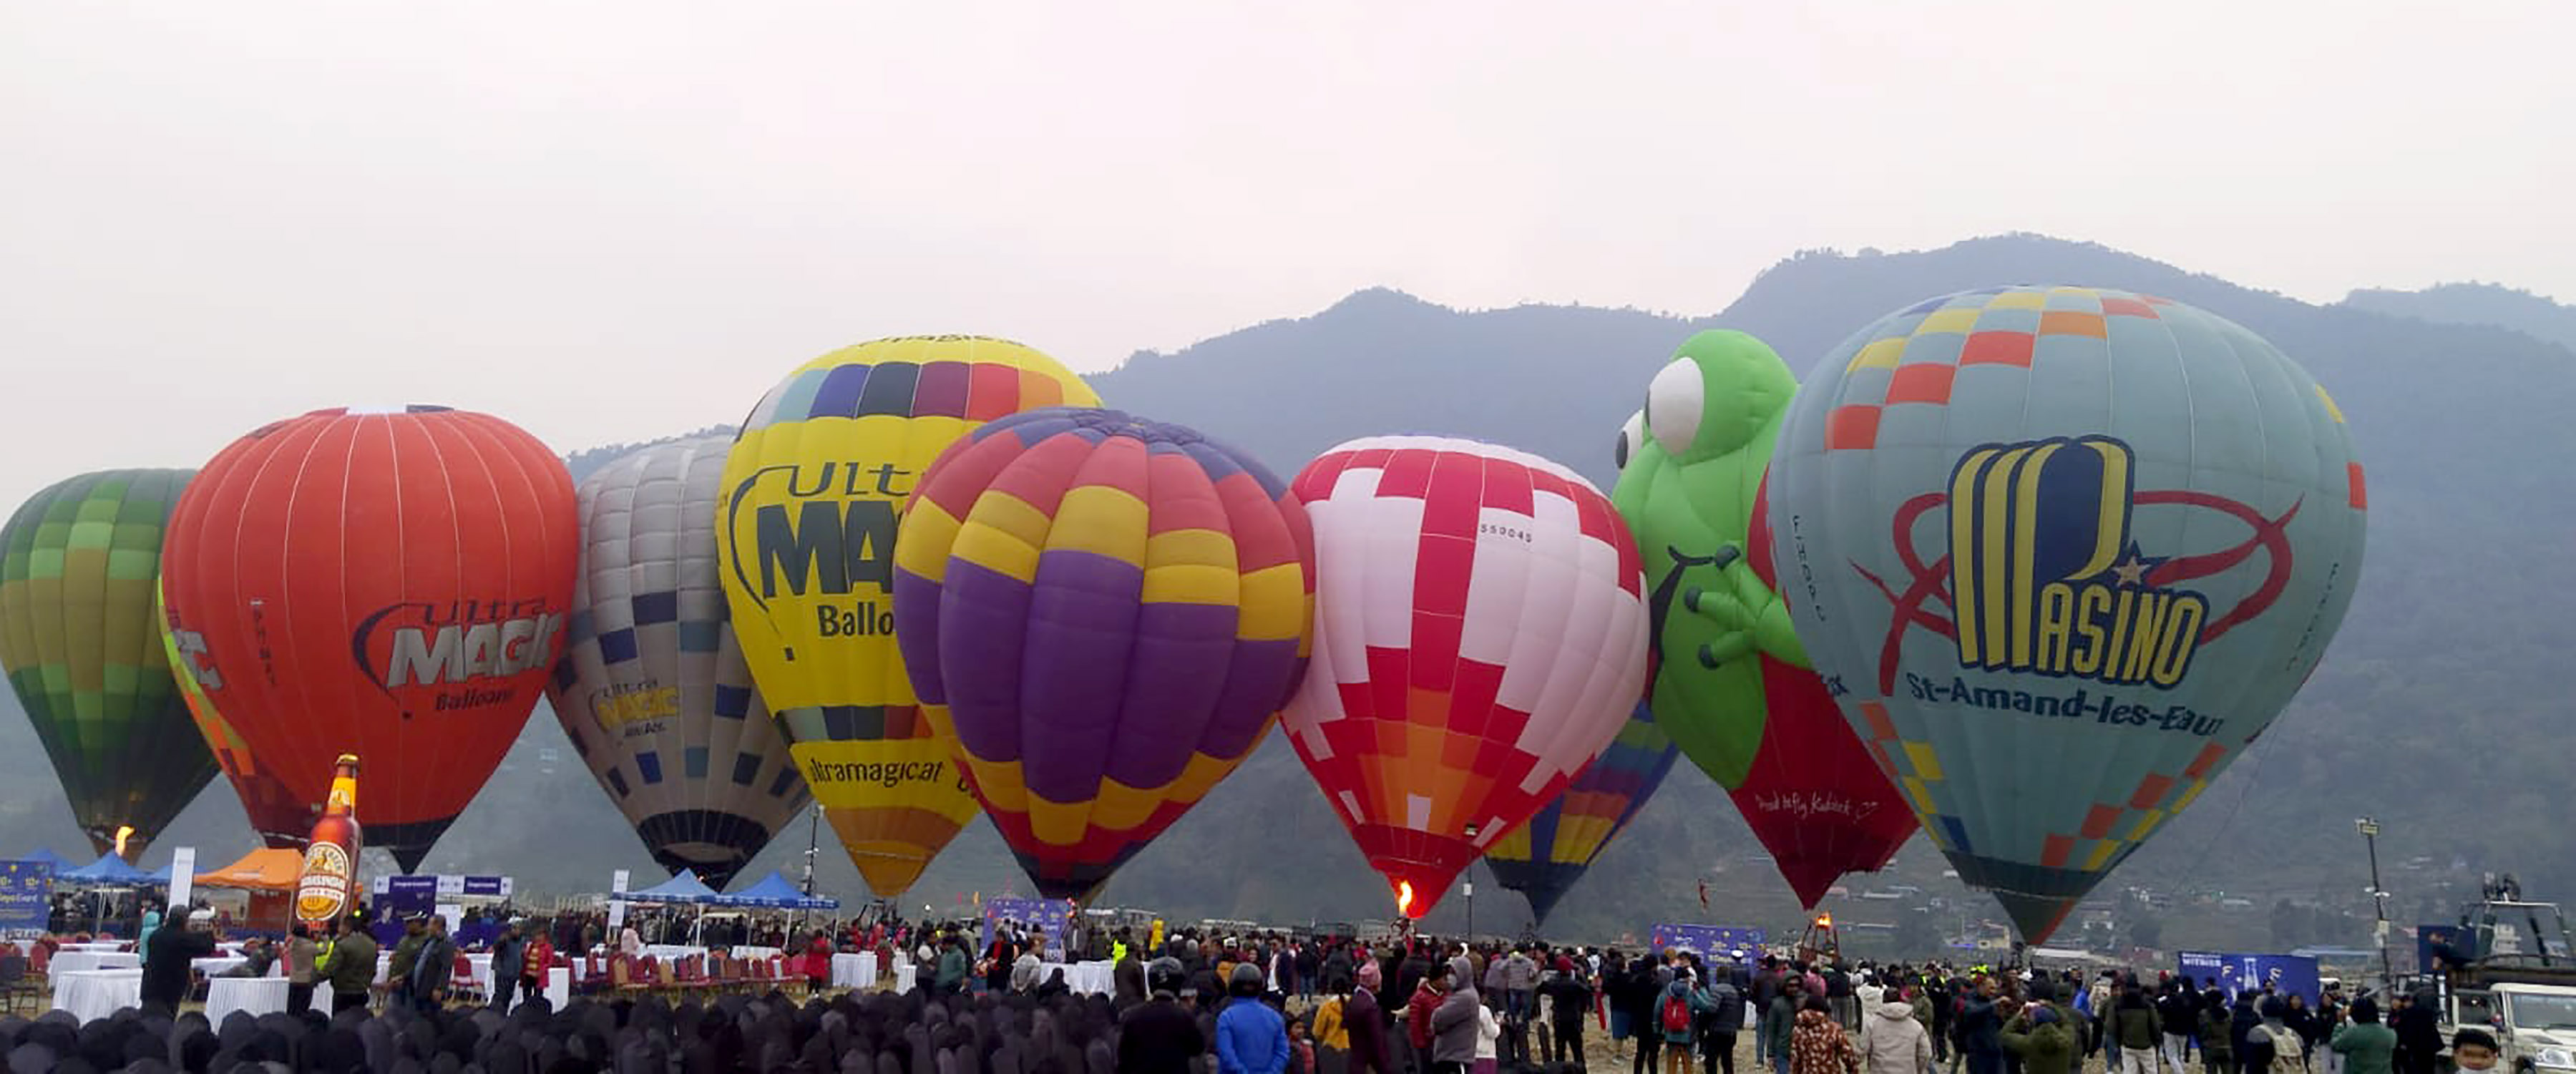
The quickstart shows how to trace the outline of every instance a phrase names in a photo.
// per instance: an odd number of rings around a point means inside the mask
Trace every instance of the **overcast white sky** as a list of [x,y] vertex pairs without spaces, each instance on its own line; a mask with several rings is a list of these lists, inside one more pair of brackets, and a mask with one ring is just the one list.
[[238,433],[272,418],[345,402],[444,402],[511,416],[564,451],[735,419],[785,370],[830,347],[893,333],[969,331],[1021,338],[1086,370],[1321,305],[1373,283],[1468,307],[1542,299],[1713,312],[1768,264],[1802,246],[1918,248],[2011,229],[2089,239],[2306,298],[2475,277],[2576,299],[2576,82],[2569,1],[2485,2],[1563,2],[721,2],[7,0],[0,16],[0,510],[68,472],[113,465],[195,465]]

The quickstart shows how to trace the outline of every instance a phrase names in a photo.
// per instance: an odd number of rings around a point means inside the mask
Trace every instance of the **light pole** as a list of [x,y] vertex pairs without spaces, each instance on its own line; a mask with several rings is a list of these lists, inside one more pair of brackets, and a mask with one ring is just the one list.
[[2376,920],[2375,929],[2375,941],[2380,950],[2383,969],[2383,989],[2393,991],[2394,985],[2393,967],[2388,945],[2389,927],[2386,903],[2388,893],[2382,888],[2376,856],[2375,839],[2380,829],[2375,820],[2365,816],[2355,820],[2357,830],[2365,839],[2371,871],[2370,892],[2373,896]]
[[[1467,948],[1474,950],[1475,940],[1473,925],[1473,896],[1474,888],[1472,879],[1474,862],[1472,858],[1467,867],[1463,893],[1465,899],[1466,933]],[[1466,838],[1472,843],[1479,833],[1479,825],[1471,823],[1464,827]]]
[[809,822],[809,845],[804,857],[803,895],[812,896],[814,888],[814,868],[818,845],[819,825],[824,807],[817,802]]

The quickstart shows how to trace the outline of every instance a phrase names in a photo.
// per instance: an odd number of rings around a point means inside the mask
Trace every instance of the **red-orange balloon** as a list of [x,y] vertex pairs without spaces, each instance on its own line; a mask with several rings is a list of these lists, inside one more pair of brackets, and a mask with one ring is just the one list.
[[182,495],[162,552],[165,597],[182,664],[259,761],[293,792],[293,801],[249,801],[252,823],[272,845],[298,843],[317,815],[339,753],[357,753],[366,765],[357,806],[372,845],[387,847],[409,871],[485,783],[524,725],[563,643],[578,551],[574,489],[562,461],[526,431],[487,415],[432,407],[388,411],[324,410],[261,427],[219,452]]

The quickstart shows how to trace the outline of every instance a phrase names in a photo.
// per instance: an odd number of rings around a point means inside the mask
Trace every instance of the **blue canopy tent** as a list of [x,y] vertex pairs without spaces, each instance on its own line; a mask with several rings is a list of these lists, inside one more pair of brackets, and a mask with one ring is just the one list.
[[736,893],[718,896],[713,900],[716,905],[734,907],[749,907],[806,910],[836,910],[840,906],[838,900],[827,896],[808,896],[774,870],[760,881]]
[[104,932],[109,899],[105,889],[120,888],[142,888],[168,884],[168,871],[166,867],[158,874],[147,873],[129,864],[113,853],[107,853],[88,865],[69,869],[57,869],[55,880],[58,884],[102,889],[93,892],[91,929]]
[[720,895],[701,881],[692,870],[686,870],[662,884],[612,897],[633,903],[652,904],[705,904],[718,900]]
[[50,864],[53,872],[58,876],[69,871],[74,867],[71,862],[47,848],[41,848],[23,856],[20,860]]
[[103,855],[96,861],[88,865],[57,873],[57,880],[106,886],[141,886],[151,883],[151,875],[129,864],[119,857],[111,853]]

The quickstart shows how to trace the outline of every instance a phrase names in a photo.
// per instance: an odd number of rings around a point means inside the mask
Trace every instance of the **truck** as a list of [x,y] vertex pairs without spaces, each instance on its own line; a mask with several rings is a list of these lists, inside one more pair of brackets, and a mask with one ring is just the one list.
[[2563,916],[2555,903],[2524,901],[2518,883],[2508,876],[2483,883],[2480,901],[2465,908],[2453,943],[2435,948],[2435,966],[2425,968],[2441,999],[2439,1008],[2446,1045],[2460,1026],[2485,1026],[2495,1035],[2500,1046],[2499,1069],[2518,1074],[2576,1074],[2576,947],[2571,947]]

